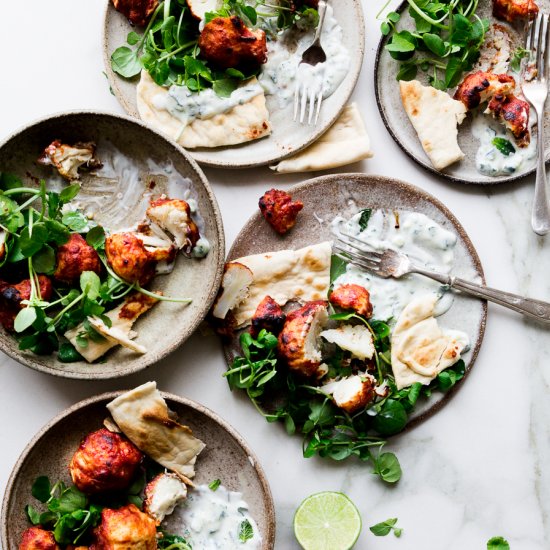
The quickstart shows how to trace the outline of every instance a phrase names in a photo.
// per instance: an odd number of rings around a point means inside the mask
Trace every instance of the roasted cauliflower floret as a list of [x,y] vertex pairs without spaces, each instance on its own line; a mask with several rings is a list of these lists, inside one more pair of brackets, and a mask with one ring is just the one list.
[[147,283],[155,276],[156,261],[153,255],[146,249],[144,244],[135,234],[127,232],[128,233],[116,233],[106,238],[105,245],[105,250],[108,262],[116,274],[127,282],[133,283],[138,282],[141,286]]
[[510,22],[534,17],[539,13],[539,8],[534,0],[493,0],[493,14],[496,18]]
[[341,349],[350,352],[352,357],[363,360],[372,358],[375,350],[372,335],[368,328],[363,325],[343,325],[335,329],[331,329],[321,332],[320,336],[329,342],[335,344]]
[[529,103],[512,94],[505,96],[495,95],[489,103],[485,112],[493,115],[493,117],[501,122],[510,130],[516,139],[517,145],[522,148],[528,146],[530,142],[530,136],[529,119],[530,107]]
[[481,71],[477,71],[466,76],[458,88],[455,94],[454,99],[462,102],[468,109],[472,109],[489,100],[496,95],[506,95],[512,92],[515,86],[515,79],[509,75],[503,74],[495,74]]
[[100,259],[95,249],[87,243],[80,234],[75,233],[70,236],[68,242],[58,247],[56,257],[57,262],[56,269],[53,275],[55,279],[70,284],[76,282],[84,271],[92,271],[99,275],[101,272],[101,264]]
[[86,436],[73,456],[69,468],[73,482],[79,490],[86,494],[94,494],[125,489],[130,485],[138,470],[143,458],[142,453],[128,439],[121,435],[103,428]]
[[351,414],[365,408],[375,397],[375,379],[371,376],[367,374],[361,374],[359,375],[353,375],[343,379],[324,385],[321,389],[326,393],[332,394],[333,402],[340,408]]
[[177,475],[164,473],[157,476],[150,482],[147,485],[145,489],[145,499],[143,505],[143,510],[156,521],[159,526],[166,516],[171,514],[179,502],[183,501],[187,495],[187,490],[186,486]]
[[132,24],[140,26],[145,26],[153,13],[156,9],[159,3],[159,0],[112,0],[115,9],[127,17]]
[[132,503],[116,510],[105,508],[102,512],[100,525],[94,530],[95,540],[91,547],[92,550],[156,550],[157,546],[156,532],[156,522],[146,514],[142,512]]
[[259,201],[259,207],[262,214],[268,223],[280,234],[285,234],[295,225],[297,216],[304,206],[301,201],[292,201],[292,197],[284,191],[271,189],[262,196]]
[[286,315],[278,304],[270,296],[266,296],[259,304],[251,320],[252,328],[252,335],[257,336],[260,331],[264,329],[276,335],[278,335],[282,329],[286,319]]
[[329,301],[334,305],[344,310],[350,310],[364,317],[368,318],[372,317],[373,307],[370,301],[370,294],[368,290],[361,286],[356,284],[345,284],[338,287],[331,292],[329,296]]
[[217,17],[206,24],[199,38],[199,44],[201,56],[214,65],[222,69],[235,68],[256,68],[267,61],[267,51],[266,36],[263,30],[250,30],[238,16],[230,17]]
[[225,319],[229,311],[234,308],[246,298],[248,294],[248,290],[253,281],[253,274],[251,270],[243,264],[236,262],[230,262],[225,265],[225,271],[222,279],[221,290],[214,305],[212,312],[213,317],[220,319]]
[[24,531],[19,548],[19,550],[61,550],[55,540],[53,532],[45,530],[39,527],[32,527]]
[[[30,279],[26,279],[17,284],[11,284],[4,281],[0,280],[0,323],[10,332],[14,330],[14,320],[20,310],[25,307],[21,301],[30,299],[31,293],[31,283]],[[51,281],[46,275],[38,275],[40,297],[45,301],[49,301],[52,295],[53,289]]]
[[200,237],[198,228],[192,219],[189,205],[186,201],[178,199],[160,199],[152,201],[146,213],[147,217],[173,236],[177,248],[183,250],[186,254],[190,253]]
[[306,303],[300,308],[289,313],[278,339],[278,356],[285,361],[290,369],[307,377],[315,376],[320,366],[322,357],[319,347],[319,335],[323,327],[328,322],[327,302],[319,300]]
[[61,176],[68,180],[75,180],[80,178],[78,171],[81,166],[91,170],[102,167],[101,163],[95,156],[96,145],[92,142],[78,142],[71,146],[63,143],[59,140],[54,140],[45,150],[37,162],[43,165],[53,165],[58,171]]

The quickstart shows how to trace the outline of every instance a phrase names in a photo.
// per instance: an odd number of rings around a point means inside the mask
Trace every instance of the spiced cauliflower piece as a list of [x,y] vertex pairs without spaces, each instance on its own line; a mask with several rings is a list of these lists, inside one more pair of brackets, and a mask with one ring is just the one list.
[[286,316],[281,307],[270,296],[266,296],[258,306],[251,320],[252,326],[252,332],[253,336],[257,336],[262,329],[264,329],[276,335],[278,335],[282,329],[286,318]]
[[363,360],[372,358],[375,350],[372,335],[368,328],[363,325],[343,325],[337,328],[326,330],[321,332],[320,336],[330,343],[333,343],[343,350],[350,352],[352,356],[358,359]]
[[95,540],[92,546],[93,550],[157,550],[157,533],[155,521],[146,514],[141,512],[133,503],[114,510],[108,508],[102,509],[100,525],[94,530]]
[[493,0],[493,15],[497,18],[512,23],[518,20],[535,17],[539,13],[539,8],[534,0]]
[[114,8],[125,16],[133,24],[139,26],[145,26],[153,13],[156,9],[159,3],[159,0],[112,0]]
[[253,273],[248,267],[238,262],[231,262],[226,264],[221,286],[221,291],[213,307],[212,314],[216,319],[225,319],[230,310],[239,305],[248,295],[248,290],[253,281]]
[[81,274],[86,271],[91,271],[99,275],[101,272],[101,264],[99,256],[95,249],[87,243],[83,237],[77,233],[73,233],[65,244],[59,246],[56,253],[56,269],[53,275],[56,280],[71,284],[79,280]]
[[84,167],[90,170],[96,169],[102,167],[101,163],[95,156],[96,145],[92,142],[78,142],[73,145],[64,144],[59,140],[55,140],[47,147],[38,159],[38,163],[46,166],[53,165],[58,171],[61,176],[70,181],[80,179],[79,168]]
[[19,546],[19,550],[60,550],[59,545],[55,542],[54,533],[35,526],[27,529],[23,532],[20,545]]
[[477,71],[467,75],[459,85],[455,94],[454,99],[462,102],[468,110],[478,107],[482,103],[489,101],[497,94],[504,96],[512,93],[515,87],[515,78],[506,74],[494,74],[489,72]]
[[285,361],[291,370],[308,377],[316,375],[321,364],[322,358],[320,347],[319,336],[324,326],[328,321],[327,303],[321,300],[308,302],[300,308],[289,313],[278,339],[278,356]]
[[199,46],[202,57],[220,69],[241,68],[251,69],[256,68],[267,61],[267,47],[265,31],[258,29],[249,29],[238,16],[216,17],[205,25],[199,38]]
[[185,200],[177,199],[161,198],[151,202],[149,207],[146,212],[147,217],[173,236],[177,248],[188,254],[190,254],[200,237],[198,228],[191,216],[191,212],[189,204]]
[[155,275],[156,265],[157,261],[152,253],[147,250],[142,240],[136,234],[129,232],[116,233],[106,238],[105,245],[105,250],[108,262],[115,273],[121,278],[130,283],[138,283],[143,286],[149,282]]
[[353,311],[358,314],[367,318],[372,317],[373,306],[370,300],[370,292],[365,288],[356,284],[343,284],[336,288],[330,293],[329,298],[330,303],[344,310]]
[[73,456],[69,466],[71,477],[76,487],[85,494],[95,494],[125,489],[131,484],[143,459],[143,455],[135,445],[124,436],[102,428],[86,436]]
[[259,200],[259,207],[262,214],[265,219],[277,233],[284,235],[295,225],[297,216],[304,206],[301,201],[293,201],[291,196],[287,192],[275,189],[271,189],[264,194]]
[[529,103],[519,98],[512,94],[505,96],[497,95],[492,98],[485,111],[486,114],[492,114],[493,117],[504,125],[515,137],[517,145],[522,148],[527,147],[530,142],[530,134],[529,119],[530,107]]
[[215,12],[219,7],[221,0],[187,0],[187,4],[192,15],[198,20],[203,20],[207,12]]
[[145,499],[143,505],[143,511],[153,518],[159,526],[166,516],[171,514],[177,505],[187,497],[187,490],[186,486],[177,475],[169,473],[163,473],[155,477],[145,488]]
[[330,382],[321,387],[322,391],[331,395],[335,404],[340,408],[351,414],[363,409],[374,399],[376,383],[375,379],[369,374],[360,374],[347,377],[337,381]]

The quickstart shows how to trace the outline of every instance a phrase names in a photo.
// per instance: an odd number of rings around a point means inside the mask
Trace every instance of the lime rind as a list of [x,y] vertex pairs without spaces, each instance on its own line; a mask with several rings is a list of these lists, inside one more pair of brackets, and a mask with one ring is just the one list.
[[326,491],[309,496],[302,502],[295,514],[294,521],[294,530],[296,538],[304,550],[350,550],[356,542],[361,531],[362,523],[359,512],[351,500],[344,493]]

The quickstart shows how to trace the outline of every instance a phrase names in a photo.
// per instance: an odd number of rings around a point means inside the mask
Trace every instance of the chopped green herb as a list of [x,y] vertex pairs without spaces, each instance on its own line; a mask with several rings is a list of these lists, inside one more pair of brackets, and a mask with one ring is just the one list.
[[359,225],[361,232],[365,230],[367,228],[370,218],[372,214],[372,209],[368,208],[361,210],[359,221]]
[[221,484],[221,480],[219,479],[215,479],[208,485],[209,489],[213,490],[211,491],[215,491],[218,489]]
[[511,142],[507,139],[499,137],[495,137],[492,141],[492,143],[503,155],[508,156],[516,152],[515,148]]
[[385,521],[372,526],[368,529],[376,536],[384,536],[388,535],[392,530],[395,536],[395,537],[399,538],[403,531],[401,528],[396,528],[395,526],[398,520],[397,518],[392,518]]
[[239,531],[239,540],[244,543],[245,542],[253,538],[254,535],[253,528],[249,520],[245,520],[240,524]]
[[502,537],[492,537],[487,543],[487,550],[510,550],[510,546],[508,542]]
[[529,57],[529,51],[519,46],[514,52],[512,59],[510,63],[510,67],[514,72],[519,73],[521,70],[521,63],[523,59]]

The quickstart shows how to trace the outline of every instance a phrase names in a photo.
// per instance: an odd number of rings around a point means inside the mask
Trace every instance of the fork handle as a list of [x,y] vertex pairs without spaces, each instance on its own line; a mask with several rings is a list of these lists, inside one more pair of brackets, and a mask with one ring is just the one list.
[[317,27],[315,32],[313,44],[320,41],[320,39],[327,10],[328,2],[327,0],[319,0],[318,9],[319,19]]
[[547,183],[545,159],[544,126],[544,114],[543,110],[537,109],[537,134],[538,138],[537,149],[537,163],[535,189],[534,199],[531,222],[533,231],[539,235],[546,235],[550,230],[550,212],[547,194]]
[[415,266],[414,272],[424,275],[452,288],[474,296],[483,299],[493,302],[531,318],[546,323],[550,323],[550,303],[523,297],[515,294],[494,289],[462,279],[443,274],[422,269]]

